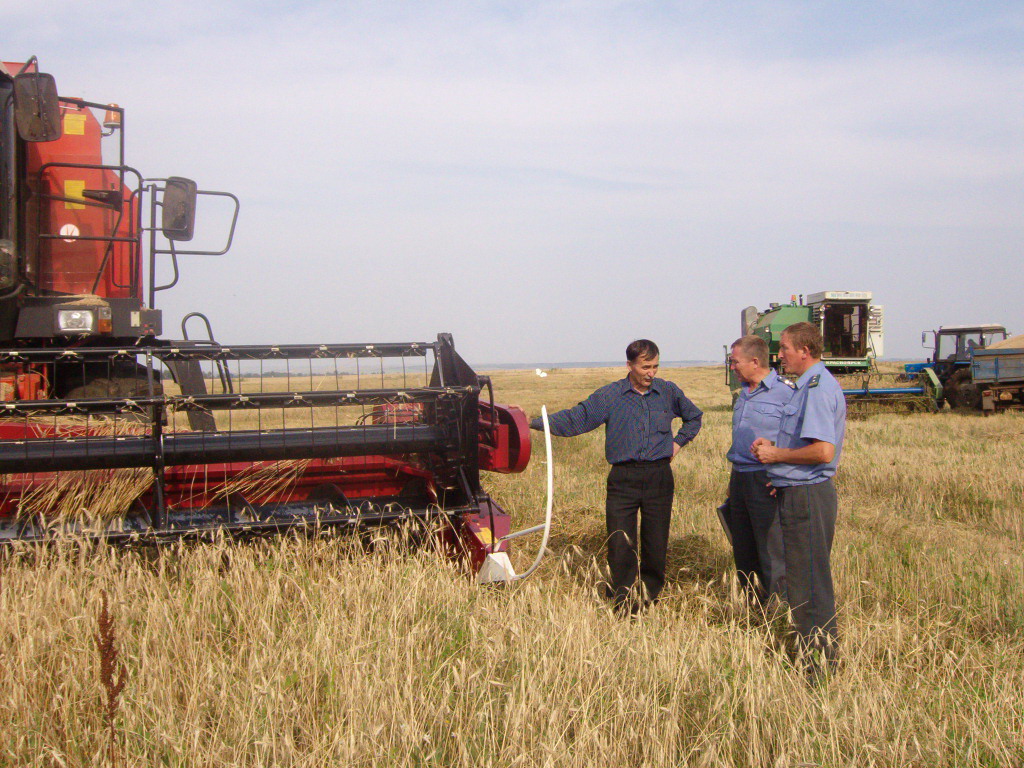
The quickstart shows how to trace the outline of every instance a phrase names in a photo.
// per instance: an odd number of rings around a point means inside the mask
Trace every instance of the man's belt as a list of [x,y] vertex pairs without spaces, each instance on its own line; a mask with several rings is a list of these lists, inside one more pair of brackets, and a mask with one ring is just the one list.
[[670,457],[665,457],[665,458],[647,461],[639,460],[629,460],[613,464],[613,466],[620,467],[639,467],[637,468],[656,466],[666,464],[670,462]]

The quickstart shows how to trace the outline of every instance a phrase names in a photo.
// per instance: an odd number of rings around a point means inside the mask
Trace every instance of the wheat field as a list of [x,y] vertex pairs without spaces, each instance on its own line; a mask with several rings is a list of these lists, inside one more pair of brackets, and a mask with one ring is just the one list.
[[[460,568],[429,548],[406,548],[400,536],[311,540],[288,537],[242,544],[225,541],[134,552],[89,545],[12,548],[0,561],[0,764],[9,766],[776,766],[1024,766],[1024,414],[979,415],[952,413],[874,416],[850,421],[839,476],[840,511],[833,562],[840,616],[842,664],[835,678],[812,688],[779,650],[780,618],[757,615],[737,596],[729,551],[714,512],[726,489],[731,399],[720,367],[663,370],[705,411],[704,430],[673,462],[677,482],[667,588],[660,604],[635,622],[613,615],[595,589],[603,569],[603,434],[555,441],[555,523],[547,558],[532,579],[506,588],[476,586]],[[592,369],[492,373],[499,399],[523,406],[531,415],[572,405],[621,371]],[[522,476],[486,476],[485,484],[521,528],[541,521],[544,497],[543,445],[535,436],[533,462]],[[517,541],[513,558],[520,569],[533,560],[537,537]]]

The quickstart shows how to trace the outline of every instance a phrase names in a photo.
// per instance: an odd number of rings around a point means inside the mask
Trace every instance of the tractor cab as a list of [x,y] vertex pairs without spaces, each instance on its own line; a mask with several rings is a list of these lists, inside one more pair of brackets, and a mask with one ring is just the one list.
[[[931,365],[940,381],[945,384],[956,371],[963,369],[970,365],[972,350],[987,347],[1006,338],[1007,332],[1004,326],[995,324],[982,324],[980,325],[940,327],[938,331],[931,331],[933,338],[931,348],[932,352]],[[922,346],[928,347],[928,332],[922,332]]]

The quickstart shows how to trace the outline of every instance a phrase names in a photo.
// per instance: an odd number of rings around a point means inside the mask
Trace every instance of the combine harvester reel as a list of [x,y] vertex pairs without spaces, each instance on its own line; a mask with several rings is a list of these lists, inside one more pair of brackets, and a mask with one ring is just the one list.
[[[158,543],[181,538],[200,538],[223,531],[242,536],[299,529],[309,533],[409,521],[436,527],[451,552],[464,555],[475,573],[489,559],[507,560],[510,518],[481,487],[480,471],[521,472],[531,458],[528,422],[521,409],[495,404],[489,379],[477,375],[456,352],[450,334],[441,334],[435,343],[226,346],[210,342],[158,342],[148,348],[10,349],[0,352],[0,364],[38,372],[43,382],[54,366],[81,366],[83,370],[137,370],[131,391],[89,392],[82,398],[16,400],[0,403],[0,540],[46,541],[65,534],[123,542]],[[187,370],[191,391],[184,394],[175,382]]]

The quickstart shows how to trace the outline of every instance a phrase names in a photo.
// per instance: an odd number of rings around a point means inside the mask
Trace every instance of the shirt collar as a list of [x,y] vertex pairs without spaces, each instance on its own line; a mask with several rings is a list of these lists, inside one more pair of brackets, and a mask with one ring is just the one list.
[[824,362],[819,360],[800,376],[796,383],[797,388],[803,388],[810,378],[825,371]]
[[770,369],[768,374],[764,377],[754,391],[755,393],[762,387],[767,390],[769,390],[778,383],[778,373],[774,369]]
[[740,390],[741,395],[747,397],[751,397],[762,389],[769,390],[777,384],[779,380],[778,374],[774,369],[770,369],[768,374],[760,381],[752,392],[747,384],[742,384]]
[[[624,394],[633,391],[639,394],[633,387],[628,375],[621,381],[622,385],[622,393]],[[661,389],[658,378],[654,378],[648,390],[648,393],[652,391],[658,394],[661,394]]]

